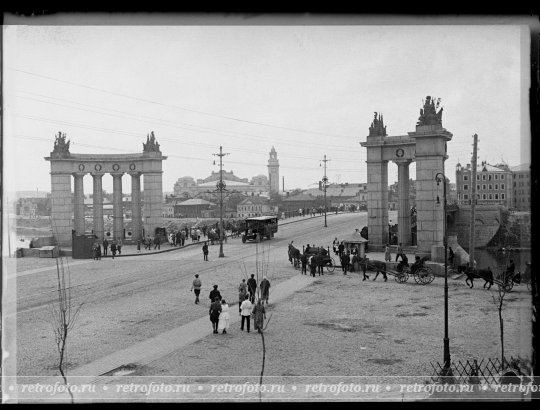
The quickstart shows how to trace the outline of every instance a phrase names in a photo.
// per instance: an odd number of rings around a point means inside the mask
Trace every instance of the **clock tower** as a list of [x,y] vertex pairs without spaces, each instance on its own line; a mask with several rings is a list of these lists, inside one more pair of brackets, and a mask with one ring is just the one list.
[[277,158],[277,153],[273,145],[269,154],[270,156],[268,162],[268,171],[270,191],[271,194],[279,192],[279,162]]

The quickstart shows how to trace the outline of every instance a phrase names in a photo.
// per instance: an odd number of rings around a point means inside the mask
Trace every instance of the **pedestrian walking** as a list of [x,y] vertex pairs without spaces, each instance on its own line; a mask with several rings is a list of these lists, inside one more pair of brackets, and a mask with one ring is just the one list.
[[154,251],[157,247],[158,251],[159,249],[160,251],[161,239],[160,235],[157,235],[154,240]]
[[306,274],[307,276],[307,265],[308,259],[306,254],[304,252],[301,256],[301,263],[302,265],[301,274]]
[[110,246],[112,257],[113,260],[115,256],[117,251],[117,246],[115,241],[112,241]]
[[239,285],[238,289],[239,295],[239,312],[241,312],[241,304],[242,304],[244,300],[248,298],[248,289],[246,281],[246,279],[242,279],[242,281]]
[[105,237],[103,240],[103,255],[106,256],[108,251],[109,242],[108,241]]
[[401,242],[400,242],[397,247],[397,251],[395,260],[397,263],[399,256],[403,254],[403,247]]
[[216,297],[210,306],[209,311],[210,320],[212,324],[213,329],[213,333],[216,334],[218,333],[218,328],[219,318],[222,308],[222,306],[219,298],[217,297]]
[[141,249],[141,239],[139,239],[141,238],[137,239],[137,253],[140,253]]
[[250,330],[250,322],[251,314],[253,306],[248,297],[241,303],[240,307],[241,321],[241,331],[245,330],[244,329],[244,322],[247,322],[247,331],[249,334]]
[[350,257],[348,252],[346,253],[344,253],[341,259],[342,269],[342,270],[345,276],[347,274],[347,270],[350,263]]
[[247,282],[249,294],[250,294],[250,299],[251,303],[254,303],[255,299],[255,296],[257,288],[257,282],[254,276],[256,275],[252,274],[251,275]]
[[218,285],[213,285],[213,290],[210,292],[209,297],[210,300],[213,301],[217,298],[219,299],[217,300],[221,300],[221,295],[218,289]]
[[218,321],[218,334],[220,330],[224,334],[226,334],[229,327],[230,322],[230,318],[229,307],[225,299],[221,299],[221,310]]
[[260,333],[262,332],[264,324],[264,319],[266,319],[266,315],[265,314],[266,312],[264,307],[261,302],[261,299],[259,299],[254,307],[252,311],[252,313],[254,317],[254,328]]
[[101,249],[99,243],[94,243],[93,248],[93,259],[96,260],[100,260],[101,258]]
[[147,235],[145,246],[146,251],[147,250],[151,250],[152,242],[152,237],[149,236],[151,235]]
[[117,244],[117,250],[119,255],[121,255],[121,250],[123,243],[122,239],[118,239]]
[[385,247],[385,261],[390,262],[391,260],[391,253],[390,248],[388,242]]
[[449,251],[448,260],[450,267],[453,268],[454,266],[454,262],[455,254],[452,248],[450,247],[449,246]]
[[318,255],[317,256],[317,265],[319,277],[321,274],[324,275],[324,271],[323,270],[325,265],[323,256],[320,254]]
[[196,295],[195,304],[197,304],[199,303],[199,297],[202,285],[202,283],[200,279],[199,278],[199,274],[195,274],[195,279],[194,279],[192,284],[191,291],[194,291],[195,297]]
[[204,261],[208,261],[208,252],[209,254],[207,242],[205,242],[202,247]]
[[264,276],[262,281],[260,283],[261,295],[261,299],[268,304],[269,296],[270,283],[266,276]]

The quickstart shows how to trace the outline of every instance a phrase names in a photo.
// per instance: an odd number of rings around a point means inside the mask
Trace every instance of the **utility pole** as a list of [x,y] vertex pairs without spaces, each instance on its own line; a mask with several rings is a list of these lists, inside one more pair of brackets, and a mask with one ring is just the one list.
[[476,189],[477,183],[476,179],[477,171],[477,151],[478,135],[474,133],[473,138],[474,139],[473,146],[473,153],[471,163],[472,170],[471,171],[471,192],[472,196],[471,201],[471,218],[470,227],[469,250],[469,264],[470,268],[475,268],[474,258],[475,250],[475,216],[476,194]]
[[322,180],[323,184],[324,192],[324,208],[325,206],[324,213],[325,211],[324,227],[327,227],[327,207],[326,194],[327,184],[328,180],[326,172],[326,162],[331,161],[328,159],[326,159],[326,153],[323,160],[324,164],[324,176]]
[[224,232],[223,225],[223,192],[226,186],[223,181],[222,168],[222,157],[230,153],[222,153],[222,146],[220,146],[220,154],[211,154],[220,157],[220,179],[217,185],[217,189],[220,194],[220,236],[219,241],[220,239],[220,244],[219,257],[224,257],[223,248],[223,236]]

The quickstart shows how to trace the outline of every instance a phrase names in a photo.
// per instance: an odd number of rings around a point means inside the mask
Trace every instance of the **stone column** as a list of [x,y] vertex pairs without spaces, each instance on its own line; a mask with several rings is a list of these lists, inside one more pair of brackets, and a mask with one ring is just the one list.
[[[389,231],[388,222],[388,161],[378,161],[380,160],[371,161],[368,159],[367,164],[368,186],[368,226],[369,248],[375,250],[377,249],[382,250],[384,246],[388,241],[388,235]],[[368,157],[369,159],[369,149],[368,151]]]
[[74,202],[73,200],[74,208],[73,207],[74,215],[74,229],[77,235],[82,235],[85,231],[84,199],[84,188],[83,183],[84,173],[73,173],[74,181]]
[[73,227],[72,220],[72,212],[71,173],[60,173],[51,172],[51,203],[52,229],[53,235],[56,239],[57,243],[62,246],[72,246],[72,231]]
[[103,240],[104,234],[103,207],[103,198],[102,181],[103,173],[92,173],[93,181],[93,216],[94,234],[97,236],[99,240]]
[[162,214],[163,210],[162,175],[162,171],[152,172],[147,172],[145,171],[143,175],[144,181],[144,209],[143,222],[145,233],[152,236],[155,235],[155,228],[160,227],[163,223],[163,218]]
[[113,235],[115,240],[124,239],[123,230],[124,226],[123,221],[123,214],[122,191],[122,177],[123,173],[119,172],[120,173],[111,173],[113,180]]
[[132,236],[133,240],[136,240],[142,238],[142,231],[141,208],[141,190],[140,179],[141,173],[130,173],[131,177],[132,215]]
[[411,245],[410,209],[409,192],[409,167],[410,161],[395,161],[398,166],[398,195],[399,199],[398,216],[398,243],[402,242],[403,246]]

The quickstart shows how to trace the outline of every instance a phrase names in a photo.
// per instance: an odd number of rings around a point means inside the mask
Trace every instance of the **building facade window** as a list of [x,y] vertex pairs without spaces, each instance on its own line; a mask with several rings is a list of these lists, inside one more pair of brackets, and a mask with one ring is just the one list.
[[486,194],[482,194],[482,199],[486,200],[484,199],[486,199]]
[[483,190],[486,190],[486,184],[483,184],[482,187]]
[[499,189],[499,185],[497,184],[495,184],[495,189],[498,190]]
[[466,194],[463,195],[463,196],[465,200],[468,199],[468,195]]
[[468,184],[464,184],[463,187],[464,190],[468,190]]
[[463,175],[463,179],[464,181],[468,181],[468,175]]
[[484,173],[482,176],[482,180],[486,180],[486,176]]
[[495,178],[494,176],[495,180],[498,180],[498,174],[495,174]]
[[505,195],[503,192],[501,195],[501,199],[505,200],[503,199],[505,199]]
[[504,190],[505,188],[505,184],[501,184],[501,189]]
[[493,189],[493,185],[491,184],[489,184],[489,190],[492,190]]

